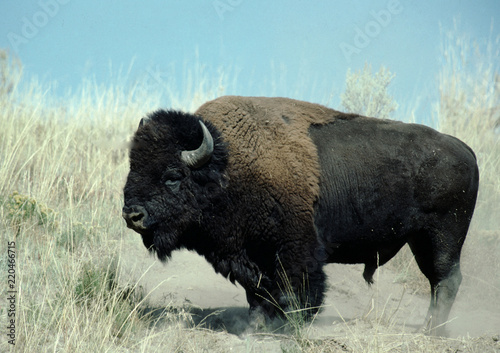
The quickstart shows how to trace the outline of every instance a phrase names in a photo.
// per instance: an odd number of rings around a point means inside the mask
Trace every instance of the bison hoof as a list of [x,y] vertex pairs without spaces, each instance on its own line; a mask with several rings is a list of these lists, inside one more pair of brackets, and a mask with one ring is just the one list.
[[262,308],[258,307],[253,307],[255,308],[250,308],[249,315],[249,327],[247,331],[247,333],[252,333],[256,331],[265,331],[266,327],[266,316],[264,313]]

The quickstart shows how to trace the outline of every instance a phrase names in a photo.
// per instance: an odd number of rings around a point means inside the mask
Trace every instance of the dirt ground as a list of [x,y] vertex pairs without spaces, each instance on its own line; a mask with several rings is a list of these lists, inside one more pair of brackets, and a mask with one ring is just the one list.
[[[148,295],[149,310],[160,311],[164,308],[183,308],[191,312],[194,323],[218,332],[222,331],[241,338],[249,332],[248,309],[244,290],[239,285],[234,285],[213,270],[203,257],[188,251],[177,251],[167,264],[160,263],[142,247],[142,243],[138,240],[129,244],[122,249],[122,270],[136,280],[140,278],[139,283]],[[394,282],[396,275],[388,268],[381,267],[374,276],[375,284],[370,287],[362,279],[362,265],[351,265],[331,264],[324,267],[328,278],[328,290],[325,297],[324,308],[307,330],[308,339],[333,339],[347,335],[354,330],[363,336],[363,330],[369,330],[376,326],[389,329],[393,332],[412,333],[418,330],[423,323],[429,302],[428,294],[416,294],[402,284]],[[464,279],[447,326],[450,338],[470,337],[487,337],[491,351],[500,351],[498,339],[500,332],[500,307],[495,299],[487,303],[474,302],[474,292],[478,289]]]

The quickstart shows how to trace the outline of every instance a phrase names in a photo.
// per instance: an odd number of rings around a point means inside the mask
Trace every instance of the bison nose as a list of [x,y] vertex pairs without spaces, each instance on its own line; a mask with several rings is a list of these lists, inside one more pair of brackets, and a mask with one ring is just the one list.
[[124,206],[122,211],[122,215],[125,220],[127,224],[127,227],[136,230],[145,230],[146,228],[145,223],[148,217],[148,213],[144,207],[137,205],[131,206]]

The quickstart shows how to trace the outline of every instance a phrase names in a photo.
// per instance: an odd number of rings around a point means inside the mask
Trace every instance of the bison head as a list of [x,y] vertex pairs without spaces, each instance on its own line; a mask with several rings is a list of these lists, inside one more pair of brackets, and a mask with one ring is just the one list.
[[142,119],[133,139],[130,152],[130,170],[124,190],[124,200],[123,215],[128,227],[141,234],[145,246],[156,253],[161,260],[165,260],[173,250],[184,247],[193,248],[192,244],[203,232],[203,221],[212,206],[220,202],[226,182],[224,175],[227,159],[226,149],[216,128],[208,122],[204,123],[199,117],[175,111],[166,111],[160,110]]

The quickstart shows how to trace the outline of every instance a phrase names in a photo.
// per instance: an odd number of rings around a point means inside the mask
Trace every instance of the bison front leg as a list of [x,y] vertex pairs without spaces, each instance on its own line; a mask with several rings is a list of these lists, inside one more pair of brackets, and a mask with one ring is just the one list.
[[276,293],[275,286],[275,281],[269,276],[269,272],[261,268],[244,253],[240,253],[238,257],[225,256],[222,260],[212,262],[215,270],[229,279],[232,283],[237,282],[245,289],[247,299],[249,306],[249,313],[251,325],[258,329],[263,327],[267,321],[277,315],[272,293]]
[[325,276],[323,270],[323,262],[314,257],[314,251],[308,247],[303,246],[296,248],[292,247],[285,251],[281,251],[278,255],[276,261],[276,279],[277,289],[274,291],[279,295],[276,297],[277,307],[286,318],[290,313],[297,313],[305,319],[312,317],[319,309],[323,300],[325,288]]
[[248,283],[244,286],[247,298],[250,308],[249,307],[250,318],[252,322],[259,326],[281,314],[279,300],[282,292],[277,285],[277,281],[273,278],[273,279],[264,274],[261,274],[257,285]]
[[244,287],[246,291],[247,300],[250,307],[249,312],[251,325],[255,328],[261,328],[268,324],[277,317],[288,318],[293,314],[299,314],[305,318],[311,317],[318,309],[321,304],[323,298],[324,282],[325,278],[321,266],[315,268],[304,263],[297,267],[297,262],[290,266],[284,265],[284,261],[279,260],[279,267],[276,268],[275,274],[272,278],[262,274],[258,284],[250,283],[245,283]]
[[262,294],[258,293],[260,289],[256,288],[246,290],[246,294],[249,305],[249,317],[250,327],[255,330],[261,330],[265,328],[268,321],[274,317],[274,308],[267,299],[267,295],[263,296]]

